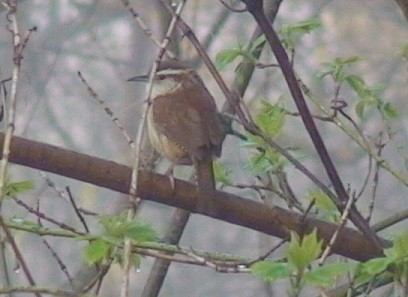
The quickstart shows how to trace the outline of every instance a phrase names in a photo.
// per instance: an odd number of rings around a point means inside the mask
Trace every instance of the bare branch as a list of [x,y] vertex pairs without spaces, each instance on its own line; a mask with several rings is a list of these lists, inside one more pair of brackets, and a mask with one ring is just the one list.
[[[196,206],[209,202],[209,198],[197,192],[196,185],[175,179],[175,190],[171,188],[168,177],[146,171],[139,170],[139,186],[137,195],[143,199],[152,201],[176,207],[256,230],[274,236],[286,239],[290,230],[300,234],[311,232],[316,227],[319,231],[319,235],[328,242],[338,226],[294,213],[276,206],[272,208],[248,199],[244,199],[228,193],[216,191],[211,201],[213,208],[210,213]],[[123,165],[45,144],[27,140],[19,137],[12,137],[10,162],[54,173],[124,193],[128,194],[132,169]],[[349,228],[343,228],[339,233],[338,239],[332,248],[333,252],[361,261],[383,255],[367,239],[358,232]],[[0,133],[0,143],[4,142],[4,134]],[[382,240],[382,244],[389,245],[388,241]]]

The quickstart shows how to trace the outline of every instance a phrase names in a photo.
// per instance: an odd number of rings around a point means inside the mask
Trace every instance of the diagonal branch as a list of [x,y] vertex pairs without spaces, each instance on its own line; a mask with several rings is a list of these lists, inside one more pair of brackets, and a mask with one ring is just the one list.
[[[194,184],[179,180],[175,180],[175,187],[173,191],[169,180],[166,176],[145,171],[139,171],[139,186],[137,196],[143,199],[184,209],[194,213],[199,213],[220,220],[245,227],[274,236],[281,238],[286,238],[291,230],[301,234],[309,233],[316,227],[321,237],[327,243],[337,228],[336,225],[310,218],[305,218],[301,215],[278,207],[271,208],[251,200],[242,198],[231,194],[218,191],[211,197],[212,209],[209,214],[205,210],[210,208],[198,208],[197,205],[208,202],[209,198],[199,193]],[[37,142],[18,137],[14,137],[11,142],[10,162],[53,173],[89,183],[116,191],[128,194],[132,169],[124,165],[42,143]],[[362,261],[383,255],[368,239],[359,232],[349,228],[343,228],[339,233],[337,241],[332,248],[332,252],[357,260]],[[0,143],[4,143],[4,134],[0,132]],[[383,245],[389,245],[387,241],[381,239]]]
[[[320,158],[337,195],[339,198],[334,201],[339,209],[343,210],[348,200],[348,195],[345,189],[334,165],[330,157],[323,141],[317,129],[297,81],[290,61],[285,50],[276,33],[272,27],[263,11],[263,0],[244,0],[247,6],[248,10],[253,16],[265,34],[267,40],[280,66],[293,98],[302,118],[304,124]],[[351,220],[370,240],[374,244],[379,251],[382,247],[375,232],[369,227],[368,223],[357,210],[356,206],[352,206],[349,215]]]

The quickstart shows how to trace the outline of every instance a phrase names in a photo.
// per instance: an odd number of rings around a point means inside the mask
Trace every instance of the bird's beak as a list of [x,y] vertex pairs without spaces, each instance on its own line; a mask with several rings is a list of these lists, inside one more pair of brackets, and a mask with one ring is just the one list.
[[134,77],[133,77],[127,80],[128,81],[143,82],[148,82],[149,76],[150,75],[142,75]]

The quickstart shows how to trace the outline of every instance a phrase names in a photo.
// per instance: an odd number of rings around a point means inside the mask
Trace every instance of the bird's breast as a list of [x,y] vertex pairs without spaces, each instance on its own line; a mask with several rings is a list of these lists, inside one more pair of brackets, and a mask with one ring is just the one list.
[[151,144],[155,150],[168,159],[174,164],[179,165],[191,165],[192,162],[186,150],[185,150],[175,142],[170,140],[166,135],[159,131],[156,126],[154,122],[153,111],[153,103],[149,108],[147,116],[147,124],[148,136]]

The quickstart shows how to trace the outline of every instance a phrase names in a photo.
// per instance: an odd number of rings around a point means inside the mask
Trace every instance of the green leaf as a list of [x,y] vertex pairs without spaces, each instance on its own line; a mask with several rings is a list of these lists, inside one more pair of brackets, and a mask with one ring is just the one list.
[[361,271],[370,275],[373,276],[382,272],[386,270],[388,266],[392,261],[390,258],[382,257],[380,258],[375,258],[368,261],[364,263],[362,263],[361,270]]
[[117,216],[101,216],[100,220],[105,230],[104,234],[111,242],[117,241],[116,244],[120,244],[122,240],[126,237],[132,238],[135,242],[152,241],[157,241],[157,237],[156,233],[153,228],[149,225],[144,223],[137,220],[128,221],[124,215],[119,215]]
[[395,238],[393,246],[390,248],[385,250],[385,254],[388,258],[392,258],[394,260],[407,258],[408,256],[408,232],[405,232]]
[[294,32],[305,33],[309,33],[314,30],[322,27],[322,24],[320,20],[318,19],[311,19],[307,20],[301,21],[294,25],[290,26],[291,28]]
[[142,242],[151,241],[149,242],[157,241],[157,235],[154,229],[149,225],[141,222],[137,220],[133,220],[129,225],[125,233],[125,236],[133,239],[134,241],[138,242]]
[[386,119],[393,120],[395,120],[399,118],[400,116],[397,110],[390,102],[387,102],[383,104],[381,110],[382,110],[384,115]]
[[229,177],[230,171],[229,169],[228,169],[220,163],[218,162],[214,162],[213,165],[214,174],[215,178],[216,181],[222,184],[222,186],[231,185],[232,183]]
[[242,49],[239,49],[235,48],[233,49],[229,49],[221,51],[216,55],[215,63],[217,70],[221,71],[222,70],[229,64],[233,62],[235,59],[241,55],[242,55]]
[[314,190],[309,190],[308,194],[308,198],[315,203],[316,207],[320,210],[324,211],[325,213],[329,215],[329,220],[332,222],[337,222],[339,219],[341,215],[333,201],[331,200],[329,196],[321,190],[319,189],[312,189]]
[[265,260],[267,261],[261,261],[254,264],[250,267],[251,271],[251,273],[257,276],[262,278],[265,281],[272,282],[278,279],[286,278],[290,276],[291,275],[293,271],[290,266],[286,263],[276,262]]
[[265,34],[260,35],[251,45],[251,49],[250,47],[249,51],[251,54],[260,46],[266,42],[266,38]]
[[310,201],[314,201],[315,205],[320,209],[325,211],[331,213],[335,212],[338,213],[338,209],[334,203],[326,193],[319,189],[312,189],[314,190],[309,190],[308,195]]
[[274,105],[264,101],[263,100],[262,105],[263,105],[259,113],[255,118],[255,122],[265,133],[274,138],[278,137],[282,131],[285,121],[286,112],[283,108],[277,105]]
[[127,218],[123,215],[111,216],[105,216],[105,215],[100,217],[100,221],[103,226],[105,231],[105,235],[118,238],[124,237],[124,235],[126,232],[130,224],[126,219]]
[[246,139],[242,141],[242,147],[247,148],[259,148],[266,149],[267,145],[264,140],[260,137],[249,133],[246,133],[245,136]]
[[305,259],[310,263],[319,256],[322,251],[323,240],[318,240],[317,233],[317,229],[314,229],[311,233],[303,237],[303,239],[301,245],[302,250],[305,252]]
[[[333,62],[322,63],[323,66],[329,70],[322,72],[317,77],[321,78],[325,76],[330,75],[333,77],[334,81],[338,83],[342,83],[342,82],[350,77],[344,70],[344,67],[348,65],[356,62],[360,60],[360,58],[356,56],[351,56],[353,57],[345,57],[347,58],[339,57],[335,58]],[[357,80],[357,76],[355,77],[351,77],[350,80]],[[359,81],[353,81],[350,83],[356,83]]]
[[292,25],[283,25],[281,30],[280,33],[282,37],[282,41],[283,45],[287,48],[293,48],[298,39],[303,35],[311,32],[311,31],[321,27],[322,25],[319,19],[311,19],[309,20],[301,21],[296,24]]
[[140,255],[136,254],[132,254],[130,260],[132,265],[136,267],[137,268],[139,268],[141,264],[142,257]]
[[394,249],[396,250],[396,254],[401,258],[406,257],[408,256],[408,232],[397,237],[394,243]]
[[349,84],[352,89],[353,89],[359,94],[366,90],[367,87],[362,77],[357,75],[355,75],[351,74],[353,75],[348,75],[346,78],[347,83]]
[[336,281],[339,276],[343,276],[355,267],[355,265],[351,263],[346,263],[335,263],[325,264],[324,266],[318,267],[312,270],[305,273],[303,279],[312,285],[318,287],[322,287],[324,288],[332,286]]
[[392,273],[395,280],[406,279],[407,264],[408,250],[407,248],[408,244],[408,233],[406,232],[396,237],[392,247],[385,249],[384,253],[386,257],[376,258],[370,260],[363,263],[359,265],[356,273],[357,277],[357,283],[362,283],[368,281],[372,277],[388,270]]
[[401,48],[401,56],[406,59],[408,59],[408,43],[404,44]]
[[9,196],[13,196],[26,192],[35,188],[35,184],[33,181],[29,180],[27,181],[23,181],[19,182],[9,183],[6,185],[6,195]]
[[317,230],[315,229],[309,234],[304,236],[302,242],[296,233],[291,232],[291,240],[287,249],[286,252],[288,260],[288,263],[297,268],[298,272],[301,274],[305,269],[309,265],[319,256],[322,250],[323,241],[317,239]]
[[354,63],[361,61],[361,58],[358,56],[351,56],[349,57],[344,58],[340,57],[336,58],[335,60],[337,64],[346,65]]
[[383,90],[386,87],[382,84],[379,84],[369,87],[360,76],[354,75],[347,75],[346,80],[349,85],[357,94],[361,100],[358,101],[356,105],[355,110],[359,118],[364,119],[365,112],[371,107],[375,107],[379,109],[379,110],[386,119],[396,119],[398,116],[396,109],[389,103],[384,102],[379,96],[379,92]]
[[365,114],[368,106],[367,102],[363,100],[359,100],[355,106],[355,111],[357,115],[360,119],[364,119]]
[[99,263],[108,257],[110,253],[110,247],[109,243],[102,239],[98,239],[93,241],[86,247],[85,246],[84,253],[85,261],[90,265],[94,264]]
[[262,152],[258,152],[251,157],[250,162],[250,169],[256,174],[263,173],[261,174],[270,173],[282,168],[288,162],[280,154],[280,153],[275,150],[270,148],[266,148],[266,151]]

